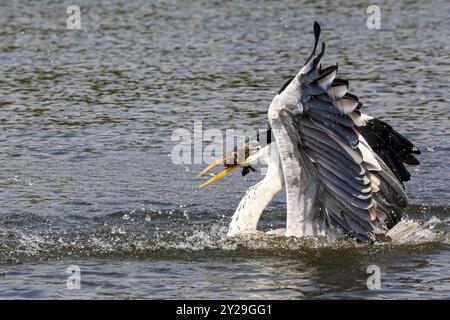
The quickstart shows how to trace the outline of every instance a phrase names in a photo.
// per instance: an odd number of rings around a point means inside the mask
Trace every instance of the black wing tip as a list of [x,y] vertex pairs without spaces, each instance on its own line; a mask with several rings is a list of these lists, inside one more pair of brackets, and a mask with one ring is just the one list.
[[344,85],[348,87],[349,85],[349,81],[344,79],[336,78],[333,81],[332,85],[331,85],[332,87],[337,86]]
[[319,23],[316,21],[314,21],[314,33],[316,37],[317,38],[318,38],[321,32],[321,28]]
[[344,96],[343,97],[343,98],[355,101],[358,101],[359,103],[359,98],[355,95],[348,92],[346,92]]
[[312,59],[315,54],[319,40],[321,31],[321,28],[317,21],[315,21],[314,24],[314,33],[315,41],[313,51],[309,59],[308,58],[308,62]]
[[324,56],[323,55],[326,49],[326,45],[324,41],[322,41],[322,47],[321,51],[320,56]]
[[322,41],[322,46],[321,51],[318,55],[314,60],[314,65],[317,65],[319,63],[323,56],[325,52],[326,46],[325,42]]
[[314,34],[315,40],[314,51],[313,55],[314,54],[318,44],[321,32],[321,28],[318,22],[316,20],[314,23]]
[[330,66],[329,66],[325,68],[320,70],[320,74],[319,78],[330,74],[331,73],[338,70],[338,69],[337,65],[332,65]]
[[314,46],[311,54],[305,63],[305,65],[309,63],[314,56],[316,51],[320,36],[321,30],[320,25],[319,25],[316,20],[314,23],[314,38],[315,36]]

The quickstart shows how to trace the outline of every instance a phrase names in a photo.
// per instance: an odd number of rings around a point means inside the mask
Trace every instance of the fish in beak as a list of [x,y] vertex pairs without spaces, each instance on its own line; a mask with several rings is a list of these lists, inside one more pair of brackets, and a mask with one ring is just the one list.
[[225,169],[214,176],[210,179],[199,186],[201,188],[206,186],[218,180],[227,175],[233,171],[239,168],[243,168],[242,175],[244,176],[251,171],[255,172],[257,170],[249,164],[257,159],[257,155],[250,156],[250,152],[247,146],[243,149],[239,149],[234,151],[227,155],[224,155],[212,163],[202,171],[195,176],[198,178],[211,171],[216,167],[223,163],[225,165]]

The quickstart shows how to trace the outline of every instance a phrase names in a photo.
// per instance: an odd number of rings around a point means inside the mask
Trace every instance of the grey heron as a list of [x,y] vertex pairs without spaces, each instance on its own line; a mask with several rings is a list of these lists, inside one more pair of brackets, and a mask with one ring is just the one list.
[[236,159],[239,150],[220,158],[197,175],[201,176],[223,162],[227,168],[202,185],[208,185],[238,168],[244,168],[243,175],[253,168],[249,165],[256,161],[267,165],[267,173],[263,180],[250,188],[240,202],[233,216],[228,233],[231,236],[255,232],[262,212],[277,193],[285,188],[287,210],[285,236],[324,236],[334,239],[342,235],[353,237],[360,241],[375,242],[389,237],[389,232],[401,219],[408,202],[403,183],[411,178],[404,164],[415,165],[420,164],[414,155],[421,153],[410,141],[385,122],[361,113],[362,104],[356,96],[348,92],[349,84],[347,80],[337,79],[338,65],[321,68],[321,60],[325,52],[326,44],[322,42],[321,51],[316,55],[321,29],[316,21],[314,27],[315,42],[311,55],[297,74],[288,80],[273,99],[268,110],[269,138],[262,144],[259,138],[244,145],[244,159],[243,163],[227,162],[230,158]]

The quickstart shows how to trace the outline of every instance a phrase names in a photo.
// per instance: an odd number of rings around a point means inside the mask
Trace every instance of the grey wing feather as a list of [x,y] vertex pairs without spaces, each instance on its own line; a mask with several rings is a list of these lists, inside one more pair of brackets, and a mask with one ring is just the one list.
[[287,97],[295,85],[299,93],[297,104],[302,106],[302,112],[298,114],[282,111],[279,116],[290,138],[296,146],[295,150],[302,159],[302,165],[308,166],[318,186],[322,213],[326,222],[330,225],[343,229],[346,233],[359,239],[373,241],[377,233],[384,232],[401,217],[402,211],[407,204],[407,199],[400,181],[378,155],[374,153],[369,144],[361,134],[368,132],[356,128],[364,122],[359,111],[362,105],[358,98],[348,92],[348,81],[336,78],[338,65],[321,69],[320,62],[326,47],[323,42],[320,54],[314,59],[320,30],[315,27],[315,46],[312,54],[298,74],[296,81],[289,83],[287,91],[279,93],[286,96],[286,101],[292,101],[292,97]]

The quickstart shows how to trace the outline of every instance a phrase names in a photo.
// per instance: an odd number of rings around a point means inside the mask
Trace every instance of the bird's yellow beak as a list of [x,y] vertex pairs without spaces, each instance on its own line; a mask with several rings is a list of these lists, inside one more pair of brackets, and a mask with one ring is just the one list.
[[[245,148],[236,149],[230,153],[224,155],[215,161],[206,168],[196,175],[196,179],[202,176],[206,173],[209,172],[216,167],[223,163],[225,164],[226,168],[222,171],[204,183],[200,185],[200,188],[208,185],[218,180],[227,175],[233,171],[239,168],[247,168],[247,170],[255,171],[257,170],[250,166],[254,162],[261,156],[261,152],[251,153],[250,149],[247,145],[243,147]],[[247,174],[243,170],[243,175]]]
[[[240,165],[236,164],[229,164],[226,169],[225,169],[204,183],[199,186],[200,188],[208,185],[220,179],[240,167]],[[225,155],[222,156],[222,157],[215,161],[206,168],[196,175],[196,179],[202,176],[216,167],[223,163],[226,163],[230,156],[234,158],[232,159],[236,159],[236,152],[232,152],[229,156]]]

